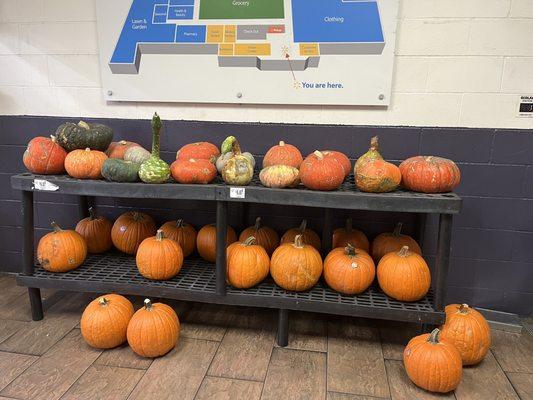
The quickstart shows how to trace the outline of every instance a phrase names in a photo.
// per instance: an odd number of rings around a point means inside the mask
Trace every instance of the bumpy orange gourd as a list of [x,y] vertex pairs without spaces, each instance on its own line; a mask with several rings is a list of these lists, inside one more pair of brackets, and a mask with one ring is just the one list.
[[373,260],[365,251],[354,248],[350,243],[344,248],[334,248],[328,255],[324,261],[324,278],[326,282],[332,289],[344,294],[351,295],[362,293],[372,284],[375,276],[375,266]]
[[353,229],[352,223],[352,219],[348,218],[346,221],[346,224],[344,228],[338,228],[334,230],[333,237],[333,248],[341,247],[345,247],[349,244],[353,245],[356,249],[361,249],[368,253],[370,248],[369,240],[363,232],[359,230]]
[[388,232],[382,233],[377,236],[372,243],[372,256],[376,264],[386,253],[399,251],[404,246],[408,246],[411,251],[416,253],[422,255],[421,249],[417,242],[410,236],[401,234],[401,231],[403,224],[399,222],[392,233]]
[[425,296],[429,290],[431,281],[431,276],[429,268],[424,259],[419,255],[410,251],[408,246],[404,246],[399,252],[391,252],[382,257],[378,265],[377,270],[378,283],[383,291],[389,296],[396,300],[409,302],[419,300]]
[[445,323],[441,328],[441,338],[451,343],[456,347],[460,354],[462,359],[463,365],[473,365],[482,361],[485,357],[491,345],[491,333],[489,325],[483,316],[477,311],[465,304],[451,304],[445,307],[446,317]]
[[399,168],[395,165],[384,160],[375,159],[365,162],[357,167],[355,178],[356,185],[361,192],[380,193],[390,192],[397,189],[401,181],[401,173]]
[[65,172],[64,163],[67,153],[57,142],[55,136],[51,136],[50,138],[44,137],[34,137],[29,143],[23,155],[23,162],[26,168],[31,172],[35,174],[59,174]]
[[411,339],[404,351],[403,358],[405,369],[409,378],[418,386],[428,391],[440,393],[446,393],[456,389],[461,380],[462,374],[462,368],[461,357],[455,346],[446,340],[439,338],[440,329],[436,329],[430,334],[424,334]]
[[127,339],[126,335],[128,325],[134,313],[134,309],[132,303],[126,298],[117,294],[109,294],[99,297],[92,301],[85,309],[82,315],[80,323],[81,332],[84,339],[90,346],[101,349],[108,349],[116,347],[124,343]]
[[285,165],[290,166],[295,168],[299,168],[303,160],[302,154],[298,148],[290,144],[285,143],[284,141],[280,141],[278,145],[271,147],[267,152],[263,160],[263,168],[264,168],[276,165]]
[[111,233],[112,241],[115,247],[119,250],[127,254],[135,254],[142,241],[148,237],[156,235],[156,226],[154,221],[148,214],[132,211],[134,212],[127,212],[118,217],[113,225]]
[[88,252],[96,254],[108,251],[112,246],[111,234],[112,224],[107,218],[96,215],[92,206],[89,210],[90,216],[79,221],[74,229],[86,240]]
[[164,234],[162,230],[158,230],[155,237],[150,237],[143,240],[138,249],[136,256],[136,264],[140,274],[148,279],[157,280],[167,280],[172,278],[178,274],[183,264],[183,253],[179,244],[175,241],[171,239],[165,238]]
[[65,158],[65,168],[67,172],[71,177],[79,179],[102,179],[101,170],[106,159],[108,158],[104,152],[88,149],[82,150],[80,149],[71,151]]
[[[198,233],[197,238],[197,248],[198,252],[203,259],[209,262],[215,263],[216,259],[216,226],[213,224],[202,227]],[[227,239],[226,247],[233,243],[237,241],[237,236],[235,231],[232,227],[228,225],[227,230]]]
[[74,269],[78,267],[85,261],[87,254],[87,245],[84,239],[80,234],[73,230],[63,230],[54,222],[50,223],[54,231],[43,236],[38,243],[37,252],[37,259],[42,268],[51,272],[66,272]]
[[449,192],[459,185],[461,178],[460,170],[456,164],[451,160],[439,157],[429,156],[416,156],[408,159],[402,162],[400,166],[402,177],[402,186],[409,190],[426,193],[440,193]]
[[352,170],[352,166],[351,162],[347,156],[343,153],[339,151],[330,150],[326,150],[321,152],[327,157],[330,157],[334,159],[339,163],[340,163],[343,168],[345,177],[349,176]]
[[329,191],[338,189],[343,182],[345,177],[345,172],[341,163],[335,158],[325,156],[321,151],[316,151],[309,155],[302,163],[300,167],[300,178],[302,183],[308,188],[314,190]]
[[138,310],[131,319],[127,329],[127,337],[128,343],[134,352],[140,356],[145,357],[158,357],[166,354],[176,346],[180,332],[180,323],[178,317],[173,309],[167,305],[162,303],[152,303],[148,298],[144,302],[144,307]]
[[242,231],[239,237],[239,242],[244,242],[248,238],[253,236],[255,239],[255,244],[263,247],[266,251],[269,256],[272,254],[275,249],[279,246],[280,240],[279,236],[275,230],[270,227],[261,224],[261,217],[257,217],[254,226],[249,227]]
[[163,232],[165,236],[170,239],[175,240],[181,247],[183,252],[183,256],[186,257],[190,255],[196,247],[196,241],[197,233],[194,227],[180,219],[176,221],[169,221],[163,224],[160,228]]
[[310,245],[320,252],[321,248],[321,240],[317,233],[309,228],[307,228],[307,220],[303,220],[301,224],[298,228],[292,228],[285,232],[281,239],[281,244],[288,243],[293,243],[297,235],[302,235],[303,239],[303,243]]
[[126,151],[133,147],[142,147],[137,143],[134,142],[123,140],[111,143],[105,153],[109,158],[124,159]]
[[268,276],[270,267],[270,259],[265,249],[261,246],[255,244],[255,237],[252,236],[241,242],[237,242],[230,245],[227,250],[227,280],[234,288],[244,289],[253,287],[260,283]]
[[373,160],[378,159],[382,160],[383,158],[379,151],[379,143],[378,136],[376,136],[371,138],[370,148],[366,153],[359,157],[355,164],[354,169],[354,175],[358,174],[357,173],[357,169],[364,164],[368,162]]
[[320,253],[313,247],[303,243],[303,239],[302,235],[297,235],[293,243],[286,243],[277,248],[272,255],[270,272],[275,282],[281,287],[287,290],[294,291],[304,291],[313,287],[318,281],[322,273],[323,267],[322,259]]
[[180,158],[172,163],[170,167],[172,176],[176,182],[183,184],[207,184],[213,181],[217,175],[217,170],[214,164],[208,160],[204,159],[182,159]]
[[217,146],[211,143],[207,142],[197,142],[184,145],[176,154],[176,160],[203,159],[207,160],[215,164],[217,158],[220,156],[220,152]]

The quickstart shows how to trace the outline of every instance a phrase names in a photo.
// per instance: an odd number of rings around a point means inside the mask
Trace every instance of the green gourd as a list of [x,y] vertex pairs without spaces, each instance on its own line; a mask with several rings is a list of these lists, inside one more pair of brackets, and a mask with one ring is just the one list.
[[139,176],[142,181],[146,183],[163,183],[167,182],[170,176],[170,167],[165,161],[160,158],[160,131],[162,127],[162,123],[160,118],[156,112],[152,120],[152,129],[153,133],[152,146],[152,153],[150,158],[141,164],[139,172]]
[[231,185],[244,186],[249,184],[253,178],[254,168],[251,162],[246,156],[242,155],[238,141],[236,139],[232,145],[233,157],[230,158],[222,169],[222,175],[223,179],[227,184]]
[[101,171],[102,175],[106,180],[114,182],[136,182],[139,180],[139,176],[140,164],[129,161],[126,161],[119,159],[108,158],[104,163]]
[[378,149],[378,137],[376,136],[371,139],[371,144],[369,150],[364,154],[360,157],[358,159],[355,164],[354,169],[354,175],[355,175],[358,168],[359,167],[363,164],[367,162],[372,161],[377,159],[382,160],[383,158]]
[[63,124],[58,127],[55,135],[59,144],[68,152],[78,149],[84,149],[89,148],[93,150],[104,151],[108,148],[113,138],[113,132],[111,128],[105,125],[96,123],[88,123],[81,121],[76,124],[69,122]]
[[233,136],[228,136],[223,142],[221,146],[221,154],[223,155],[231,151],[232,151],[232,147],[234,142],[236,141],[236,138]]

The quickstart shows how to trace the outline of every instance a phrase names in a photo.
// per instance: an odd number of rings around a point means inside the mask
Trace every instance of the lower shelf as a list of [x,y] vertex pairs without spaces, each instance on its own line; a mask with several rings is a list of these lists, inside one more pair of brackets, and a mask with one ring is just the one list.
[[288,292],[280,288],[269,279],[252,289],[240,290],[228,286],[225,295],[216,294],[215,285],[215,266],[198,258],[187,259],[178,275],[169,281],[153,281],[146,279],[139,274],[135,264],[135,258],[119,253],[107,253],[102,255],[90,255],[82,266],[75,270],[65,273],[50,273],[37,266],[33,276],[19,275],[17,280],[20,285],[38,288],[49,288],[81,292],[93,292],[98,293],[117,292],[123,294],[138,295],[209,303],[297,310],[372,318],[435,324],[443,324],[445,317],[444,312],[436,311],[433,306],[433,296],[431,292],[423,299],[417,302],[406,303],[393,300],[375,288],[371,288],[362,295],[354,296],[341,295],[320,283],[309,291],[300,293]]

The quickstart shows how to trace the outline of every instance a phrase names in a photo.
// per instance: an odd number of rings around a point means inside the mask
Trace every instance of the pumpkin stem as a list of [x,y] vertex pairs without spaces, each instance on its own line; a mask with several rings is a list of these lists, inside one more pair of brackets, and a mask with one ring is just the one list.
[[440,329],[436,328],[431,333],[428,339],[428,342],[432,344],[439,344]]
[[312,153],[320,160],[322,160],[324,157],[323,153],[317,150]]
[[279,146],[283,147],[284,145],[285,147],[285,142],[284,141],[280,141],[279,144]]
[[160,152],[160,131],[162,127],[162,123],[160,118],[156,112],[153,117],[151,122],[153,135],[152,136],[152,156],[156,158],[159,158]]
[[464,304],[464,303],[459,306],[459,312],[462,314],[468,314],[469,310],[469,308],[468,304]]
[[104,297],[100,297],[98,301],[101,306],[107,306],[109,304],[109,300],[108,300]]
[[371,150],[378,150],[379,144],[378,140],[378,136],[374,136],[373,138],[372,136],[370,147]]
[[350,217],[351,218],[347,218],[345,228],[346,232],[348,233],[352,232],[353,228],[352,223],[352,218]]
[[401,235],[401,228],[402,230],[403,223],[399,222],[396,226],[393,232],[393,236],[398,237]]
[[307,226],[307,220],[304,219],[301,224],[298,230],[303,234],[305,233]]
[[123,140],[120,140],[118,143],[121,145],[127,145],[127,141]]
[[93,207],[89,207],[88,211],[89,213],[89,217],[91,221],[96,219],[96,218],[95,214],[94,209]]
[[85,149],[86,152],[90,152],[92,150],[88,147],[86,148]]
[[294,242],[294,246],[297,248],[302,248],[304,247],[303,240],[303,235],[296,235],[295,238]]
[[237,156],[242,154],[239,142],[235,139],[232,144],[232,151],[234,156]]
[[165,238],[164,233],[162,230],[157,230],[156,236],[156,240],[158,241],[162,241]]
[[136,221],[138,221],[142,219],[140,213],[136,211],[133,211],[132,216],[132,218]]
[[256,238],[253,236],[249,236],[243,243],[242,242],[243,246],[247,246],[254,245],[256,241]]
[[144,305],[146,309],[146,310],[150,311],[151,310],[153,306],[151,300],[149,299],[145,299],[144,301]]
[[261,217],[257,217],[255,221],[255,223],[254,227],[255,231],[258,231],[260,229],[261,225]]
[[52,227],[54,232],[58,232],[62,231],[62,230],[58,224],[54,221],[52,221],[51,224]]
[[57,141],[57,137],[54,135],[50,135],[50,137],[52,141],[52,142],[56,143]]
[[84,121],[79,121],[77,125],[82,128],[87,130],[91,129],[90,128],[89,124]]
[[408,246],[403,246],[398,253],[399,256],[402,257],[406,257],[411,254],[411,253]]
[[345,248],[345,254],[351,257],[355,256],[356,254],[356,250],[354,246],[350,243],[347,243],[346,247]]
[[176,227],[178,228],[182,228],[184,226],[184,222],[183,219],[178,219],[176,223]]

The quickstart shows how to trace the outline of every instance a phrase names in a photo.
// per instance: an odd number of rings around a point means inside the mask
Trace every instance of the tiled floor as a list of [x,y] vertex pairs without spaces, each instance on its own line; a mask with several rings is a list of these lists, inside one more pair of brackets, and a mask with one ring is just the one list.
[[[275,312],[267,310],[172,303],[182,322],[182,332],[177,348],[166,356],[155,360],[138,358],[127,346],[108,351],[90,349],[82,339],[78,326],[79,316],[92,296],[45,291],[45,320],[31,322],[26,290],[16,286],[12,277],[0,275],[0,400],[11,399],[106,399],[178,399],[226,399],[230,400],[285,399],[369,400],[384,399],[478,399],[482,400],[533,399],[533,337],[527,334],[521,335],[494,331],[492,351],[479,366],[464,369],[462,384],[454,393],[438,396],[422,391],[409,382],[401,362],[403,347],[408,339],[417,333],[417,327],[407,324],[322,316],[314,314],[291,314],[290,347],[280,348],[275,345]],[[136,299],[136,308],[141,305],[140,299]]]

